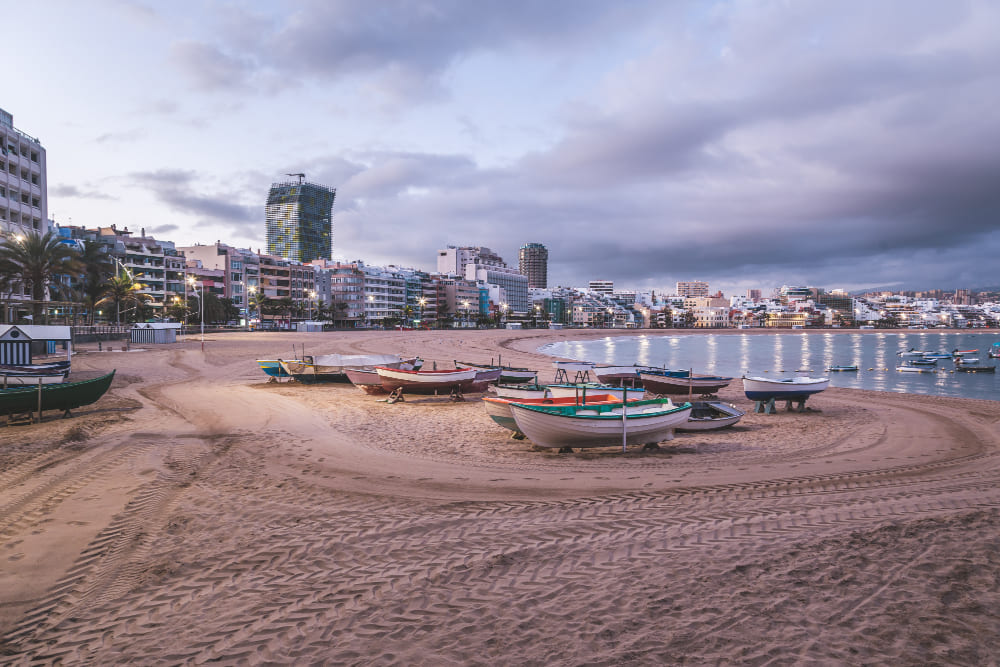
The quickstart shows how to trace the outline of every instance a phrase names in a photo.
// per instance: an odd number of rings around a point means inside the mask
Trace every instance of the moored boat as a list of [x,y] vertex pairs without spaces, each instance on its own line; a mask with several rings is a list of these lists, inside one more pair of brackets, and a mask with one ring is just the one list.
[[677,427],[677,431],[698,431],[722,429],[736,424],[746,414],[732,404],[716,401],[696,401],[691,403],[692,407],[690,415],[687,422],[681,426]]
[[955,370],[963,372],[995,372],[995,366],[987,362],[983,362],[975,357],[956,358],[955,365]]
[[849,372],[858,371],[859,367],[855,365],[841,365],[837,366],[832,366],[827,369],[828,372]]
[[993,344],[990,348],[988,352],[988,358],[1000,358],[1000,342],[998,342]]
[[486,370],[499,369],[499,375],[498,382],[506,384],[531,383],[537,380],[537,371],[526,368],[518,368],[507,366],[457,361],[454,362],[457,368],[476,368],[482,370]]
[[378,366],[375,369],[379,376],[383,387],[390,392],[400,388],[406,393],[437,393],[441,391],[465,391],[475,388],[477,370],[473,368],[467,369],[435,370],[410,370]]
[[512,403],[510,407],[518,429],[537,446],[548,448],[586,448],[612,446],[653,444],[673,438],[674,429],[688,421],[691,410],[691,404],[675,405],[668,399],[653,399],[641,401],[603,405],[583,405],[549,406]]
[[803,377],[783,378],[744,377],[743,381],[745,396],[751,400],[803,400],[810,396],[823,391],[829,387],[829,378],[824,377],[820,378]]
[[640,372],[639,376],[643,387],[652,393],[657,394],[677,395],[688,394],[708,395],[715,394],[721,389],[729,385],[733,378],[729,377],[693,373],[687,370],[665,370],[659,371]]
[[916,365],[903,363],[895,368],[899,372],[931,373],[936,372],[936,368],[932,366]]

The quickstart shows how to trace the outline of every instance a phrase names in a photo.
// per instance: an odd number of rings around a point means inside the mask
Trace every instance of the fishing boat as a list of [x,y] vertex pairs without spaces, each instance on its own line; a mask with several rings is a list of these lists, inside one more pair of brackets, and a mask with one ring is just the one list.
[[475,368],[483,370],[494,369],[500,369],[498,382],[506,384],[531,383],[537,380],[537,371],[526,368],[517,368],[509,366],[486,364],[459,361],[455,361],[456,368]]
[[582,399],[578,397],[519,399],[492,397],[487,396],[483,398],[485,408],[487,413],[495,423],[517,434],[521,434],[510,408],[511,404],[534,405],[592,405],[621,404],[621,399],[609,394],[593,394]]
[[372,395],[382,395],[388,393],[382,384],[381,379],[376,370],[352,369],[347,369],[345,373],[352,384],[367,394]]
[[492,386],[489,390],[495,393],[498,398],[510,398],[533,399],[550,397],[550,393],[547,385],[531,384],[507,384],[499,383]]
[[746,414],[732,404],[719,401],[696,401],[691,403],[692,408],[688,420],[684,425],[677,427],[677,431],[701,431],[722,429],[736,424]]
[[535,405],[511,403],[510,407],[518,429],[537,446],[562,449],[655,444],[661,441],[672,439],[675,429],[687,422],[691,411],[691,404],[675,405],[668,399],[653,399],[633,402],[602,405]]
[[943,350],[932,352],[928,352],[923,355],[924,358],[929,359],[934,359],[938,360],[945,359],[950,359],[953,353]]
[[919,358],[931,353],[925,351],[921,351],[914,348],[910,348],[909,350],[897,352],[897,356],[899,356],[902,358]]
[[629,366],[595,366],[593,369],[594,375],[599,382],[607,385],[637,387],[641,387],[641,381],[639,377],[639,372],[648,372],[661,370],[651,366],[635,365]]
[[1000,341],[992,345],[988,352],[988,358],[1000,358]]
[[926,373],[936,372],[937,368],[930,366],[915,365],[905,363],[896,367],[897,372]]
[[579,396],[585,396],[589,394],[610,394],[616,396],[620,402],[626,395],[630,398],[645,398],[646,390],[642,388],[635,388],[623,387],[600,383],[566,383],[564,384],[553,384],[547,385],[550,396],[554,398],[561,398]]
[[859,367],[855,365],[840,365],[838,366],[833,366],[828,368],[827,371],[832,372],[851,372],[858,371]]
[[43,384],[47,385],[63,383],[69,372],[33,374],[25,373],[3,373],[0,377],[0,386],[4,389],[10,386],[34,385]]
[[375,369],[379,376],[383,387],[390,392],[400,388],[407,393],[434,394],[441,392],[467,391],[475,387],[477,369],[414,370],[377,366]]
[[955,370],[963,372],[995,372],[995,366],[989,363],[980,361],[977,357],[958,357],[955,362]]
[[715,394],[721,389],[729,385],[733,378],[728,377],[694,373],[688,370],[664,370],[658,371],[639,372],[639,376],[643,387],[651,393],[658,394],[678,395],[687,394],[710,395]]
[[358,370],[373,370],[378,366],[389,368],[403,368],[412,369],[419,368],[422,363],[419,357],[406,359],[397,355],[375,354],[350,355],[345,354],[305,355],[298,361],[279,360],[283,371],[297,381],[309,384],[323,382],[349,382],[346,372],[347,369]]
[[951,354],[953,358],[958,358],[970,356],[977,354],[979,349],[959,350],[956,348]]
[[914,358],[907,360],[908,364],[927,367],[936,366],[938,360],[936,358],[923,357],[919,358]]
[[[259,359],[255,361],[266,374],[271,377],[278,378],[290,377],[281,366],[281,361],[277,359],[271,360]],[[288,363],[300,363],[299,360],[293,360]]]
[[61,373],[65,374],[69,372],[71,368],[71,362],[67,360],[27,364],[0,364],[0,374],[56,374]]
[[757,401],[778,400],[804,400],[810,396],[823,391],[829,387],[829,378],[825,377],[820,378],[804,377],[783,378],[743,377],[744,393],[748,399]]
[[0,391],[0,414],[5,415],[50,410],[63,410],[67,415],[71,409],[94,403],[108,391],[116,371],[112,371],[95,379],[30,386],[21,386]]

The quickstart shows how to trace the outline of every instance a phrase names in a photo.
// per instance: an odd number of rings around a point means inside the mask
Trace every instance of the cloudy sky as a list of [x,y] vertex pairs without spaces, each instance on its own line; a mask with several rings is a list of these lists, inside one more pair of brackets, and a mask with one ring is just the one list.
[[305,0],[298,2],[66,1],[4,3],[5,91],[0,100],[20,130],[39,138],[48,151],[49,211],[59,224],[124,226],[184,245],[220,241],[243,247],[266,248],[262,206],[270,183],[294,171],[339,190],[334,210],[334,258],[435,269],[435,251],[448,245],[488,245],[516,267],[519,246],[538,241],[550,248],[549,284],[580,285],[591,279],[611,279],[622,288],[672,288],[677,280],[701,279],[728,293],[792,284],[851,289],[870,287],[977,287],[1000,284],[1000,4],[992,0],[807,1],[519,0]]

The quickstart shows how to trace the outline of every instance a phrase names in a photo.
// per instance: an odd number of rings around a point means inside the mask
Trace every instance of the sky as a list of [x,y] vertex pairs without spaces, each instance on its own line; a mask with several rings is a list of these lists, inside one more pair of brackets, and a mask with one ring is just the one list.
[[15,127],[40,140],[47,151],[49,214],[61,225],[124,227],[182,245],[217,242],[266,251],[264,203],[270,184],[302,171],[309,181],[335,187],[333,259],[436,270],[436,251],[449,245],[490,247],[516,268],[519,246],[535,241],[549,248],[549,285],[584,286],[590,280],[614,280],[616,288],[672,291],[677,280],[703,280],[728,295],[789,284],[851,290],[878,287],[912,290],[1000,285],[1000,4],[992,0],[693,1],[637,0],[318,0],[254,2],[89,0],[3,3],[6,67],[0,107],[13,114]]

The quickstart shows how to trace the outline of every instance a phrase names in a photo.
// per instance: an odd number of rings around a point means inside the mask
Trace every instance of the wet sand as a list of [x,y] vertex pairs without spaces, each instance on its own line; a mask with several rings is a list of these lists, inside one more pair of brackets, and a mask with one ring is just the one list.
[[[73,371],[118,370],[110,395],[64,420],[49,412],[41,425],[0,427],[0,663],[61,662],[65,664],[292,663],[363,664],[995,664],[1000,658],[1000,518],[1000,403],[831,388],[810,400],[805,413],[749,414],[733,430],[680,434],[656,452],[610,448],[561,454],[512,439],[488,418],[476,394],[463,403],[419,396],[391,406],[348,385],[270,384],[253,360],[293,356],[293,344],[316,354],[366,352],[417,354],[440,368],[503,356],[504,362],[538,368],[543,382],[553,378],[551,359],[534,352],[545,341],[608,335],[608,331],[373,332],[310,334],[246,333],[208,335],[203,354],[197,339],[127,352],[82,346]],[[719,396],[751,412],[737,380]]]

